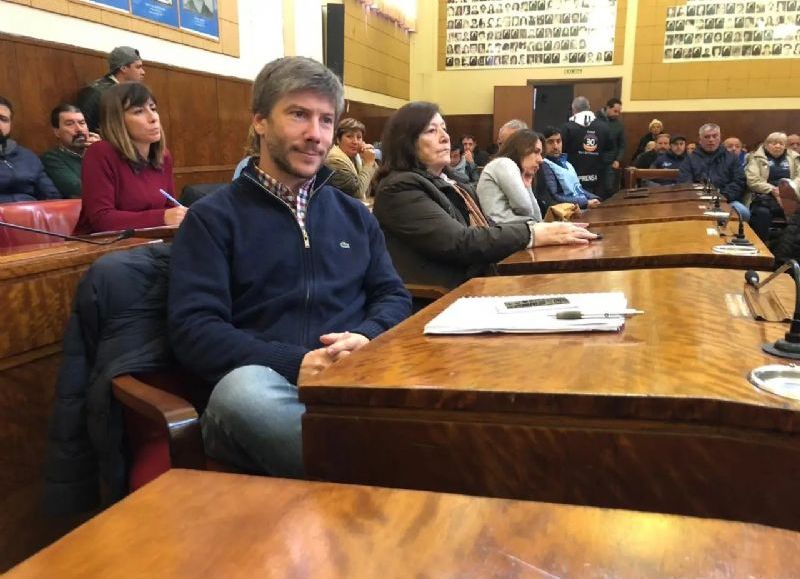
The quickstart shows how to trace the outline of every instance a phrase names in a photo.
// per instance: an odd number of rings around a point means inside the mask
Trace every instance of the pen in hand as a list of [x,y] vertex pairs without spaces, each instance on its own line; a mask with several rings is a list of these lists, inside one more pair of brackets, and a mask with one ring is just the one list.
[[185,206],[163,189],[159,189],[159,191],[167,200],[173,204],[178,207],[183,207]]
[[566,320],[589,319],[599,319],[643,314],[645,311],[632,309],[626,309],[615,312],[591,313],[585,313],[575,310],[563,311],[552,314],[557,319]]

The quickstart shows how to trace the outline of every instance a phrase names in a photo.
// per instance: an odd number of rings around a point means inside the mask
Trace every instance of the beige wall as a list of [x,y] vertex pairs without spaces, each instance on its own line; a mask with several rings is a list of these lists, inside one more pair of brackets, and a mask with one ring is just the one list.
[[[513,86],[544,80],[570,82],[576,79],[622,78],[622,97],[625,112],[732,110],[767,110],[800,108],[800,97],[774,97],[777,79],[766,81],[760,78],[768,60],[744,61],[729,63],[670,64],[663,70],[652,55],[663,51],[664,21],[667,6],[686,4],[680,0],[649,0],[645,2],[619,2],[619,7],[616,61],[622,63],[612,66],[549,68],[499,68],[490,70],[450,71],[440,70],[440,46],[445,35],[440,20],[440,2],[432,0],[419,1],[418,31],[411,39],[411,100],[430,100],[440,104],[446,114],[491,114],[493,109],[493,89],[494,85]],[[800,83],[800,59],[780,60],[780,73]],[[748,67],[759,71],[744,77],[742,70]],[[721,89],[718,94],[708,91],[712,83]],[[681,88],[669,88],[673,82]],[[624,13],[624,25],[619,21]]]
[[406,101],[409,97],[410,53],[410,35],[402,30],[389,20],[374,13],[367,13],[358,0],[345,0],[344,61],[344,79],[348,86]]

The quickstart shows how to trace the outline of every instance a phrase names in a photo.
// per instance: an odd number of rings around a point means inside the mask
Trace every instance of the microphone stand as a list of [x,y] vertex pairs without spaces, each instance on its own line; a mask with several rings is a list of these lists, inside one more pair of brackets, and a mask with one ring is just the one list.
[[777,340],[773,343],[766,343],[762,344],[762,350],[770,354],[780,357],[792,359],[800,359],[800,265],[795,259],[791,259],[786,262],[762,282],[758,283],[758,275],[752,271],[745,272],[745,280],[758,291],[773,279],[782,273],[790,269],[795,286],[795,306],[790,327],[783,338]]
[[744,232],[744,223],[745,221],[741,213],[734,202],[730,204],[731,209],[737,213],[738,218],[738,232],[727,242],[732,245],[743,246],[751,246],[754,244],[746,238]]
[[109,245],[124,239],[131,238],[134,234],[135,230],[131,229],[124,230],[117,236],[108,240],[100,241],[93,240],[69,235],[57,233],[6,222],[0,220],[0,227],[4,227],[44,235],[56,237],[67,240],[82,242],[95,245]]

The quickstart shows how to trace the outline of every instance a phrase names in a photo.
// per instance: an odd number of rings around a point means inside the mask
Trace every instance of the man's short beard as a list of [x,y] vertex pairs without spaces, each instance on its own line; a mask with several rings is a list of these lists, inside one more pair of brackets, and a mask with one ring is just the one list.
[[266,148],[269,155],[274,164],[281,170],[286,173],[304,179],[308,179],[314,176],[318,170],[319,166],[309,175],[298,173],[296,169],[292,166],[288,158],[287,152],[285,149],[285,142],[274,138],[269,134],[264,136]]

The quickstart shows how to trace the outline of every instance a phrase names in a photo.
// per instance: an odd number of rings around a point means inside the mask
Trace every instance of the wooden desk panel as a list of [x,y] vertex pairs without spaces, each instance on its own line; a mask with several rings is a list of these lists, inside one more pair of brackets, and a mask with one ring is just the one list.
[[348,485],[340,485],[207,472],[172,470],[8,573],[9,579],[57,576],[62,579],[94,577],[157,577],[161,578],[222,577],[229,579],[263,577],[373,578],[378,577],[647,577],[784,578],[796,574],[800,534],[756,525],[643,513]]
[[[308,408],[302,426],[307,474],[327,480],[729,518],[800,529],[800,495],[795,491],[800,475],[800,403],[787,401],[754,389],[745,379],[750,369],[781,360],[762,353],[760,343],[781,337],[788,326],[733,316],[728,309],[743,289],[742,272],[706,269],[662,269],[475,279],[301,386],[299,395]],[[629,320],[621,333],[469,336],[423,336],[423,325],[460,295],[505,295],[623,290],[631,306],[647,312]],[[791,308],[794,293],[789,278],[775,281],[784,304]]]
[[[585,211],[573,221],[587,222],[590,226],[601,225],[628,225],[638,223],[656,223],[668,221],[674,221],[697,220],[716,223],[717,217],[705,215],[704,213],[711,210],[714,204],[705,201],[687,202],[665,203],[642,205],[608,206],[601,205],[595,208]],[[720,211],[731,212],[725,203]],[[734,211],[730,219],[738,219]]]
[[3,323],[0,327],[0,492],[0,572],[17,562],[56,538],[75,524],[76,519],[48,518],[40,513],[40,498],[47,429],[62,348],[61,342],[77,285],[83,274],[96,259],[105,254],[146,244],[148,240],[128,239],[105,247],[75,242],[63,242],[22,247],[0,252],[0,309],[3,313]]
[[713,201],[700,198],[704,196],[702,191],[690,190],[681,190],[662,193],[639,198],[626,198],[620,192],[603,202],[602,206],[613,207],[648,205],[678,203],[692,201],[713,204]]
[[[584,245],[549,246],[518,251],[500,262],[497,267],[501,275],[517,275],[560,271],[564,272],[661,267],[707,267],[772,270],[775,257],[746,223],[745,234],[761,252],[757,255],[745,256],[712,253],[713,246],[725,243],[725,239],[708,233],[709,228],[715,229],[715,224],[703,221],[691,220],[627,225],[594,225],[592,230],[603,234],[603,239]],[[735,227],[729,224],[728,231],[735,231]]]

